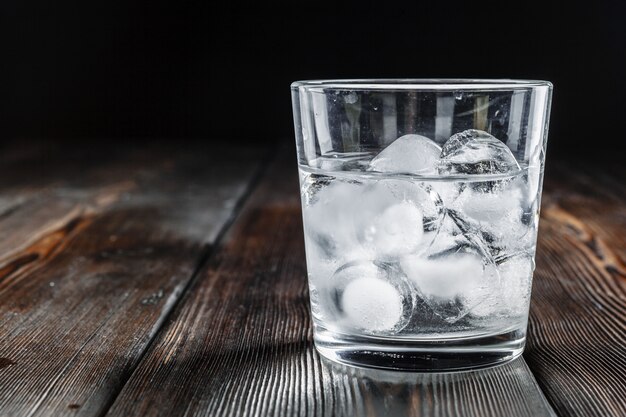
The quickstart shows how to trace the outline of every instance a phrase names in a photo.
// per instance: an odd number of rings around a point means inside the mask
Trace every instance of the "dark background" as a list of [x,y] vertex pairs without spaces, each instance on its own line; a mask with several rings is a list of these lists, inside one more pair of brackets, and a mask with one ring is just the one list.
[[6,0],[1,5],[3,56],[0,76],[2,141],[33,139],[111,141],[140,140],[236,140],[269,143],[293,138],[289,86],[296,79],[367,77],[474,77],[550,79],[555,85],[549,152],[587,152],[592,145],[601,154],[601,146],[620,146],[626,137],[621,128],[624,112],[621,103],[626,95],[626,26],[619,2],[560,3],[501,2],[479,7],[478,2],[364,2],[327,6],[310,3],[252,6],[232,2],[230,6],[208,1],[90,1]]

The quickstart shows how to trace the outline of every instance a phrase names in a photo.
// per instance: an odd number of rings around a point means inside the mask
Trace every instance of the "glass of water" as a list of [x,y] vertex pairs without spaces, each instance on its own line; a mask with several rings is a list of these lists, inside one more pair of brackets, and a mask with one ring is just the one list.
[[484,367],[513,359],[522,353],[525,341],[535,251],[552,85],[545,81],[515,80],[403,80],[332,80],[295,82],[291,85],[300,180],[308,277],[316,350],[334,361],[360,366],[408,370],[441,371]]

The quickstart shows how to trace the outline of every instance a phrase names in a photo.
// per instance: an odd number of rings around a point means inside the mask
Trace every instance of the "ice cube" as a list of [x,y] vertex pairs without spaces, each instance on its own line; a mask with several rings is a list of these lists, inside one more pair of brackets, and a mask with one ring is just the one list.
[[340,253],[344,253],[359,245],[357,235],[357,231],[360,197],[365,192],[366,186],[358,182],[324,178],[316,180],[309,184],[303,182],[303,207],[305,222],[305,233],[311,244],[307,249],[316,245],[322,254],[327,258],[337,258]]
[[438,170],[441,175],[460,174],[480,175],[491,174],[503,174],[518,171],[520,167],[510,150],[505,144],[488,133],[480,130],[470,129],[453,135],[442,147],[441,157],[438,164]]
[[[349,261],[374,259],[389,260],[405,254],[423,252],[430,244],[436,235],[444,215],[443,205],[437,194],[428,186],[406,180],[382,179],[364,183],[336,178],[324,177],[302,179],[303,205],[307,243],[307,251],[314,247],[322,259],[338,260],[344,263]],[[349,259],[346,255],[361,252],[373,253],[372,256]]]
[[438,229],[444,215],[444,208],[442,199],[433,187],[427,183],[419,183],[407,180],[384,180],[383,185],[387,187],[398,201],[407,201],[412,203],[419,207],[423,215],[424,219],[425,232],[433,231]]
[[494,289],[490,297],[483,302],[472,309],[471,315],[475,317],[483,317],[497,315],[503,315],[507,317],[525,315],[527,311],[530,295],[531,281],[534,268],[534,261],[532,255],[525,253],[519,253],[498,261],[497,268],[499,272],[500,281],[500,285]]
[[364,231],[364,237],[365,241],[373,246],[376,254],[384,258],[394,257],[401,254],[410,253],[416,251],[422,239],[424,232],[424,227],[423,216],[419,208],[414,204],[410,202],[402,202],[394,205],[387,208],[369,224],[368,229]]
[[484,225],[487,225],[499,221],[508,215],[509,213],[516,212],[521,216],[521,201],[522,195],[519,189],[516,188],[502,192],[477,192],[468,188],[460,195],[460,209],[462,214]]
[[401,267],[416,284],[422,294],[428,297],[446,298],[448,299],[460,296],[470,288],[469,284],[473,281],[472,277],[479,276],[483,273],[483,264],[479,258],[468,254],[462,254],[458,255],[452,255],[435,259],[421,258],[417,258],[413,259],[409,258],[402,261]]
[[[335,271],[343,264],[359,262],[374,259],[373,252],[368,249],[358,245],[353,247],[349,250],[337,252],[334,256],[329,256],[321,250],[319,245],[311,241],[309,237],[305,234],[307,272],[309,285],[312,311],[316,318],[326,320],[327,311],[319,305],[324,303],[324,300],[320,299],[320,294],[324,294],[335,285],[333,281]],[[334,315],[330,315],[329,319],[334,321]]]
[[351,282],[344,290],[342,300],[342,306],[347,319],[355,326],[366,330],[373,333],[374,332],[392,329],[401,318],[403,313],[401,295],[392,285],[385,281],[377,278],[369,277],[362,277]]
[[439,233],[428,253],[422,256],[408,256],[401,259],[400,264],[401,269],[416,286],[425,303],[431,308],[434,313],[450,323],[454,323],[466,315],[477,305],[484,301],[498,284],[499,277],[493,260],[485,248],[480,246],[474,238],[470,240],[463,234],[453,235],[446,233]]
[[436,173],[437,164],[441,153],[441,149],[439,145],[430,139],[421,135],[411,134],[407,134],[397,139],[388,146],[375,157],[370,163],[370,170],[380,172],[387,172],[417,174],[432,174]]
[[477,235],[481,235],[488,245],[493,256],[499,256],[502,251],[513,253],[532,245],[532,225],[525,221],[526,212],[523,207],[524,194],[515,181],[509,183],[491,191],[486,191],[468,186],[454,202],[454,209],[449,211],[450,215],[465,233],[471,232]]
[[309,279],[322,285],[329,280],[338,267],[348,262],[374,259],[374,253],[372,248],[363,246],[359,239],[359,234],[368,219],[368,214],[361,211],[361,206],[366,205],[370,207],[377,206],[366,199],[369,194],[367,186],[359,182],[346,180],[325,176],[305,174],[301,177],[304,218],[304,231],[306,248],[307,268]]
[[489,278],[485,281],[489,282],[489,288],[477,288],[467,294],[467,298],[471,306],[467,312],[474,317],[483,317],[495,314],[500,308],[502,302],[501,293],[501,284],[502,278],[494,264],[488,264],[485,268],[484,275]]
[[394,259],[406,254],[422,252],[428,248],[437,234],[444,215],[443,203],[437,194],[427,185],[404,180],[386,179],[380,181],[370,189],[370,194],[362,207],[361,213],[368,222],[361,225],[361,240],[364,246],[370,248],[376,253],[376,257],[383,260]]
[[510,313],[519,314],[525,314],[529,303],[532,277],[535,267],[534,258],[531,254],[525,253],[520,253],[511,256],[503,260],[498,264],[498,268],[501,279],[503,291],[502,297],[504,305]]
[[337,270],[333,276],[328,298],[329,308],[337,317],[340,323],[368,334],[386,333],[385,334],[398,332],[407,324],[415,307],[415,300],[405,276],[398,268],[386,263],[372,262],[357,262],[344,265]]
[[439,196],[441,200],[446,207],[454,207],[457,199],[465,188],[465,184],[461,182],[441,181],[433,181],[431,185],[433,189]]
[[318,242],[313,241],[309,236],[305,235],[307,269],[308,275],[310,280],[321,283],[328,282],[338,267],[348,262],[360,260],[366,260],[373,259],[373,253],[365,248],[358,246],[353,247],[352,250],[340,251],[329,255],[326,248]]

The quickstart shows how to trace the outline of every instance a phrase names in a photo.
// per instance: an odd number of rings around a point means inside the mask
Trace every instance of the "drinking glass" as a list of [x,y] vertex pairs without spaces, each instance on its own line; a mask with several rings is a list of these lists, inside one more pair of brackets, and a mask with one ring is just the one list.
[[552,85],[545,81],[521,80],[401,80],[328,80],[295,82],[291,86],[301,194],[308,278],[315,345],[320,354],[332,360],[353,365],[404,370],[441,371],[484,367],[519,357],[524,348],[533,270]]

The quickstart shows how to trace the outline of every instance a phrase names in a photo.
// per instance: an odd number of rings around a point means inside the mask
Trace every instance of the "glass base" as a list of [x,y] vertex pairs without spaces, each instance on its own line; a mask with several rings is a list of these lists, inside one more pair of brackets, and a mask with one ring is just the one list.
[[499,334],[468,338],[428,340],[410,339],[389,339],[344,335],[317,328],[314,337],[315,347],[321,355],[331,360],[342,364],[360,367],[408,371],[431,372],[446,372],[476,369],[498,365],[511,361],[523,353],[525,342],[525,332],[517,330]]

